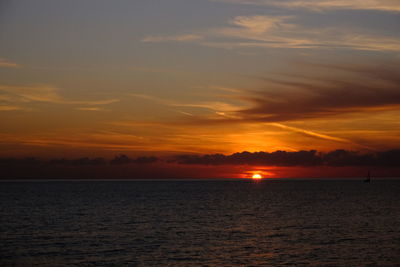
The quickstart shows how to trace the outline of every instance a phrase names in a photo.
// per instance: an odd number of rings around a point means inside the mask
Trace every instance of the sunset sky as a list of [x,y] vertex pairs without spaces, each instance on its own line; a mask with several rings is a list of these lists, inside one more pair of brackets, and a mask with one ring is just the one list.
[[308,150],[329,151],[340,149],[363,151],[380,151],[399,148],[400,134],[400,0],[121,0],[117,1],[99,0],[2,0],[0,6],[0,157],[66,157],[93,156],[110,157],[120,153],[133,156],[148,155],[205,154],[285,150],[289,151]]

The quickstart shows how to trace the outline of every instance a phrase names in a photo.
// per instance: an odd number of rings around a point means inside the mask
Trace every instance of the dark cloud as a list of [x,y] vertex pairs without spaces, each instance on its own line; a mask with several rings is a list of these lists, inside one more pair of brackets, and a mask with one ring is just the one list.
[[119,155],[117,156],[109,162],[111,163],[109,164],[127,164],[132,163],[133,160],[126,155]]
[[181,155],[176,157],[176,162],[183,164],[194,164],[217,165],[240,165],[244,164],[255,165],[294,166],[302,165],[303,166],[321,165],[321,160],[316,151],[312,150],[310,151],[289,152],[283,151],[278,151],[270,153],[266,152],[256,152],[252,153],[247,151],[225,156],[221,154],[203,155],[199,156],[195,155]]
[[124,154],[116,156],[114,159],[113,158],[110,162],[110,164],[127,164],[131,163],[138,164],[147,164],[154,163],[158,161],[158,158],[153,156],[147,157],[138,157],[134,159],[129,158],[127,155],[122,155]]
[[220,165],[249,165],[272,166],[279,166],[283,167],[300,166],[306,167],[311,166],[384,166],[393,167],[400,166],[400,150],[392,150],[383,152],[365,153],[343,150],[336,150],[331,152],[325,153],[318,152],[314,150],[306,151],[289,152],[285,151],[265,152],[246,152],[236,153],[229,155],[216,154],[206,155],[180,155],[175,158],[175,162],[182,164]]
[[32,157],[28,157],[24,158],[0,158],[0,166],[13,165],[18,165],[16,164],[25,165],[36,165],[41,164],[41,161],[39,159]]
[[237,111],[231,118],[226,118],[216,121],[235,122],[246,121],[269,122],[279,122],[318,118],[353,113],[380,110],[400,110],[400,63],[377,64],[373,66],[345,65],[329,65],[305,63],[296,63],[302,68],[315,70],[317,74],[307,76],[285,75],[277,78],[265,77],[257,77],[265,82],[265,86],[257,91],[252,91],[237,97],[242,100],[251,103],[251,107]]
[[55,158],[57,159],[43,160],[34,157],[20,158],[0,158],[0,166],[8,166],[12,165],[17,166],[17,165],[24,166],[24,165],[51,166],[63,165],[68,166],[85,166],[108,165],[135,164],[148,164],[157,162],[159,160],[157,157],[151,156],[149,157],[143,156],[135,158],[131,158],[126,155],[117,155],[114,159],[109,160],[102,158],[94,158],[84,157],[75,159]]
[[[125,155],[119,155],[110,161],[100,158],[93,158],[41,160],[33,157],[20,159],[10,158],[0,158],[1,179],[89,179],[138,178],[142,179],[167,178],[213,178],[234,177],[248,170],[248,166],[283,167],[289,167],[294,170],[301,168],[309,170],[322,170],[318,175],[323,177],[335,173],[334,169],[368,168],[381,169],[384,176],[393,176],[400,165],[400,149],[387,151],[368,153],[363,153],[345,150],[338,150],[326,153],[318,152],[314,150],[291,152],[284,151],[266,152],[242,152],[229,155],[218,154],[204,155],[182,155],[163,160],[155,157],[144,157],[130,158]],[[283,177],[302,175],[297,173],[277,173]],[[343,175],[358,175],[349,171]],[[323,172],[323,168],[331,168],[327,171]]]
[[167,160],[158,158],[153,156],[149,157],[145,156],[135,158],[131,158],[126,155],[118,155],[110,160],[99,158],[92,159],[87,157],[75,159],[63,159],[41,160],[34,157],[17,159],[15,158],[0,158],[0,166],[25,166],[29,165],[44,166],[55,166],[59,165],[74,166],[94,166],[117,165],[131,164],[142,165],[158,163],[204,165],[249,165],[280,166],[284,167],[297,166],[382,166],[400,166],[400,149],[396,149],[387,151],[363,153],[357,151],[341,150],[336,150],[329,152],[319,152],[315,150],[302,151],[249,152],[245,151],[231,154],[231,155],[216,154],[194,155],[177,155]]
[[101,158],[97,158],[91,159],[87,157],[83,157],[85,158],[71,159],[63,159],[65,158],[59,159],[53,159],[49,161],[49,164],[60,165],[103,165],[107,164],[107,161],[105,159]]
[[133,163],[140,164],[147,164],[154,163],[158,161],[158,158],[153,156],[149,156],[151,157],[137,157],[133,162]]

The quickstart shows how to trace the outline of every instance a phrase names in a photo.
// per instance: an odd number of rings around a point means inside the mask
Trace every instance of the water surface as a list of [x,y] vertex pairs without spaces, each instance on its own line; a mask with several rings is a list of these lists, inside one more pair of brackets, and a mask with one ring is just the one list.
[[307,265],[354,266],[377,265],[394,266],[400,264],[400,180],[377,180],[368,185],[356,180],[271,180],[258,182],[217,180],[219,181],[116,181],[0,182],[0,265],[9,266],[224,266],[238,265],[253,266]]

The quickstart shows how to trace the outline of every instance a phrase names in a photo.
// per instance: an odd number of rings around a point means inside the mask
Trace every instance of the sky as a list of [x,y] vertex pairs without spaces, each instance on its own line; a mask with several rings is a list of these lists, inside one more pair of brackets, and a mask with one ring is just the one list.
[[256,152],[315,150],[325,152],[341,149],[371,153],[399,148],[400,131],[400,2],[396,0],[122,0],[115,1],[102,0],[1,0],[0,6],[0,157],[112,157],[120,153],[132,156],[199,154],[230,154],[243,151]]

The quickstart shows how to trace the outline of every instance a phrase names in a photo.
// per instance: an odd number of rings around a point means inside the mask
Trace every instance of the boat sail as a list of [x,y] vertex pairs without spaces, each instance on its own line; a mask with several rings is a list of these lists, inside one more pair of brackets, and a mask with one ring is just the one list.
[[370,171],[368,171],[368,175],[367,176],[365,180],[364,178],[364,183],[370,183],[371,181]]

